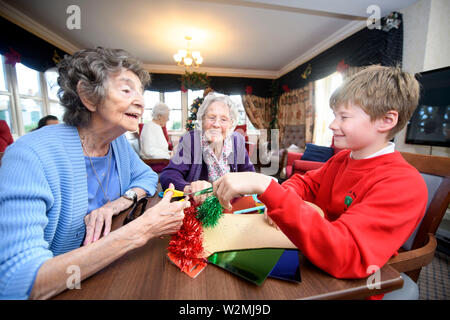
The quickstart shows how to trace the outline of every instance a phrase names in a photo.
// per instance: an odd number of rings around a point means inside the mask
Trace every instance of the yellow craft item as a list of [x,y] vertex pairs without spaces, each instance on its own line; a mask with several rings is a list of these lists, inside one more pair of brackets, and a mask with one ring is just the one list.
[[[197,196],[202,194],[211,193],[213,190],[212,186],[207,188],[196,192],[193,192],[186,194],[182,191],[174,190],[176,189],[170,188],[166,189],[166,190],[163,195],[164,196],[168,191],[172,191],[173,193],[172,198],[175,197],[176,197]],[[180,201],[184,201],[184,199],[180,200]]]
[[[183,191],[179,191],[172,188],[167,188],[169,189],[166,189],[163,195],[164,196],[165,196],[167,192],[172,191],[173,193],[172,198],[175,197],[184,197],[184,193]],[[183,201],[185,200],[184,198],[179,201]]]

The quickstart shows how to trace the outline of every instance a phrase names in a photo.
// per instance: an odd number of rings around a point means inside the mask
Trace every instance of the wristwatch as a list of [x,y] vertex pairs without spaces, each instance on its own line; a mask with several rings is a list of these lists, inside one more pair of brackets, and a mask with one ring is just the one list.
[[133,201],[133,203],[134,205],[137,201],[137,196],[136,192],[131,189],[127,190],[124,194],[123,197],[129,200]]

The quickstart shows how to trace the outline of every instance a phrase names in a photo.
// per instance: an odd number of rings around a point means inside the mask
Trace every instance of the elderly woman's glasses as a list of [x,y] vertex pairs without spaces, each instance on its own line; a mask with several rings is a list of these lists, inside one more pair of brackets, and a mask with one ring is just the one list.
[[142,215],[145,212],[148,201],[148,198],[142,198],[134,204],[132,208],[129,212],[124,220],[123,225],[127,224],[128,223]]
[[220,125],[225,125],[229,123],[230,121],[229,119],[223,118],[210,117],[206,117],[206,121],[212,124],[216,122],[217,121],[218,121]]

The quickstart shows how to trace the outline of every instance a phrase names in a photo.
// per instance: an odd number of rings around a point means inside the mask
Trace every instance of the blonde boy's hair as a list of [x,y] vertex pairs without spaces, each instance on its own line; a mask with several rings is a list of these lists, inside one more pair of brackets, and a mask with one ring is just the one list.
[[405,126],[419,103],[420,85],[413,75],[402,71],[399,67],[386,67],[377,65],[373,65],[366,68],[347,79],[339,88],[335,90],[330,98],[330,107],[333,109],[342,105],[346,106],[350,103],[360,106],[370,117],[372,121],[383,117],[389,111],[394,110],[398,112],[398,124],[388,133],[388,139],[390,139]]

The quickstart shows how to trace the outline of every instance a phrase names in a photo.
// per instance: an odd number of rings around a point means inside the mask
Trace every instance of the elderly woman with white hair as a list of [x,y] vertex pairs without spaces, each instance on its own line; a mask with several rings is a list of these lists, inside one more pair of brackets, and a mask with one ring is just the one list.
[[[239,114],[236,106],[228,96],[209,93],[205,98],[197,113],[197,117],[200,130],[190,131],[181,138],[176,151],[168,166],[160,173],[160,181],[164,190],[172,182],[177,190],[182,190],[186,193],[196,192],[211,186],[213,182],[228,172],[234,172],[255,171],[253,164],[250,162],[248,154],[245,148],[245,141],[242,135],[234,131],[238,121]],[[196,198],[198,202],[203,198]]]
[[[163,129],[169,119],[170,109],[165,103],[159,102],[154,107],[152,113],[152,121],[143,125],[142,131],[140,137],[140,156],[144,159],[170,159],[170,155],[168,142],[164,134]],[[158,171],[153,168],[153,170]]]

